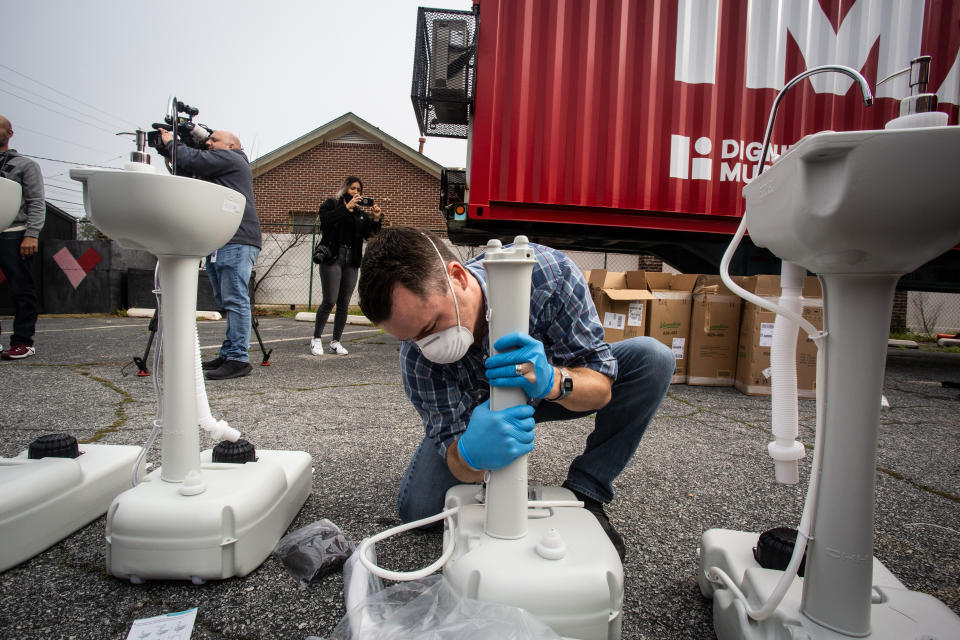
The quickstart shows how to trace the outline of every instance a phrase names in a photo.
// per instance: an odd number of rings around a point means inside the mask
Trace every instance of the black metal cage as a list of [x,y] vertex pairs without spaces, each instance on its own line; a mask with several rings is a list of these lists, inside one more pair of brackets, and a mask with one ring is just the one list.
[[411,96],[421,134],[425,136],[466,138],[470,121],[474,96],[474,71],[476,55],[476,18],[473,12],[419,7],[418,12],[413,78]]

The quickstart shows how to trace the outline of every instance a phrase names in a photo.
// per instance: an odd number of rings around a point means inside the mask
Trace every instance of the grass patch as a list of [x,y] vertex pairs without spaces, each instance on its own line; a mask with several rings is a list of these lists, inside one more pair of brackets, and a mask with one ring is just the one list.
[[890,332],[889,337],[890,339],[903,340],[911,340],[920,343],[936,343],[937,337],[925,334],[916,333],[905,330],[903,331],[894,331]]
[[[255,305],[255,315],[262,317],[294,317],[301,312],[316,312],[319,305],[293,305],[292,309],[287,305]],[[359,305],[351,305],[348,310],[348,315],[359,316],[363,315]]]

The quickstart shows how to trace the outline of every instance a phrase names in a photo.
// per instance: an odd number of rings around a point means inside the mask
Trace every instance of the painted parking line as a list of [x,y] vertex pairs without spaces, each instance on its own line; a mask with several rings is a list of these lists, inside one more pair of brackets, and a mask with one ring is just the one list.
[[[312,334],[308,336],[302,336],[286,338],[263,340],[263,345],[293,341],[308,341],[312,338]],[[378,334],[382,331],[377,328],[344,331],[343,336],[358,334]],[[223,346],[219,344],[200,346],[201,350],[208,349],[214,349]],[[324,333],[321,338],[327,338],[332,337],[332,333]],[[251,342],[251,348],[257,347],[258,343],[253,340]]]

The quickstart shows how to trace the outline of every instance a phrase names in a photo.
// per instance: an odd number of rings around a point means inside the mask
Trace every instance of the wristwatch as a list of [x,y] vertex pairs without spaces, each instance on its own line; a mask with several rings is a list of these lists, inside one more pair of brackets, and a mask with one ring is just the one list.
[[560,374],[560,384],[559,386],[560,394],[557,398],[553,399],[554,402],[561,400],[573,391],[573,379],[569,372],[564,367],[558,367]]

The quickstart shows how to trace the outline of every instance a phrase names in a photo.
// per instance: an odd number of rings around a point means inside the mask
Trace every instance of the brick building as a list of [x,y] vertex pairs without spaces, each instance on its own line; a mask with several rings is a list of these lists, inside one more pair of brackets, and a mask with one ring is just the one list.
[[441,166],[352,113],[346,114],[259,158],[251,164],[257,210],[265,232],[291,231],[294,225],[314,217],[320,204],[338,190],[347,175],[356,175],[364,181],[364,195],[375,197],[391,224],[408,225],[445,233],[445,222],[438,209],[439,185]]
[[364,184],[364,195],[374,197],[382,209],[387,224],[413,226],[445,235],[445,222],[438,208],[440,165],[352,113],[346,114],[251,162],[254,195],[263,233],[263,249],[255,267],[257,274],[256,304],[291,304],[316,306],[319,302],[319,281],[310,258],[318,230],[314,226],[318,207],[325,199],[334,195],[347,175],[359,176]]

